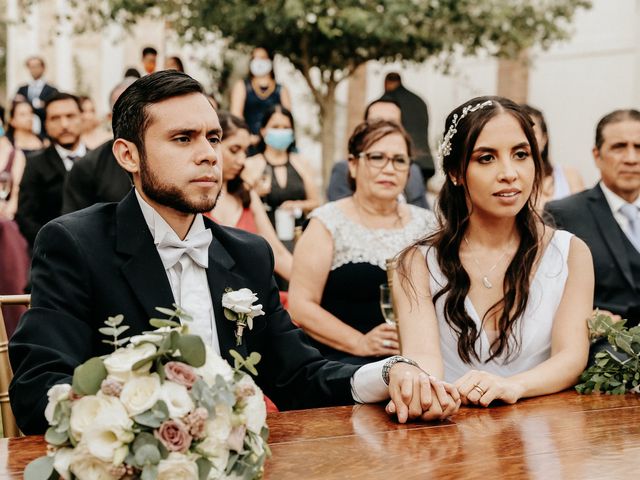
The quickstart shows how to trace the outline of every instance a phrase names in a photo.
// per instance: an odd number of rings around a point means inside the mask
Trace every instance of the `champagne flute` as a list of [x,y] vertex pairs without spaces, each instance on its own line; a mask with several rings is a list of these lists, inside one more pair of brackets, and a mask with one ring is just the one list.
[[380,284],[380,306],[382,314],[386,322],[390,325],[394,326],[396,325],[396,321],[393,309],[392,292],[388,284]]
[[11,189],[12,181],[11,173],[4,171],[0,173],[0,201],[3,201],[7,199],[9,195]]

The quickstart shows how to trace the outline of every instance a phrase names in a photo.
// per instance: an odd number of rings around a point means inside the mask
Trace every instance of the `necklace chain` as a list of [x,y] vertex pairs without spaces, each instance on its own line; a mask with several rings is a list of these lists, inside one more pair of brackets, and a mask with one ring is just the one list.
[[508,247],[511,242],[510,242],[496,262],[489,270],[485,275],[480,264],[474,253],[470,244],[465,234],[463,238],[470,251],[471,257],[474,262],[478,268],[479,271],[482,276],[481,279],[482,283],[485,288],[489,289],[493,288],[493,284],[491,282],[488,277],[497,267],[507,254],[508,252]]

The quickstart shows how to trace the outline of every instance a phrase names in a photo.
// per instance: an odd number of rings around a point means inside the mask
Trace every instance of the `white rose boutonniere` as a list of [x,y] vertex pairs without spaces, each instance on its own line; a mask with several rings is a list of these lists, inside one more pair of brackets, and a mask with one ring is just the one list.
[[243,288],[239,290],[234,290],[226,288],[222,298],[222,305],[224,309],[224,314],[227,319],[236,323],[236,329],[235,333],[237,345],[241,345],[244,328],[247,327],[251,330],[253,327],[253,318],[257,316],[264,315],[261,304],[253,305],[258,299],[257,295],[247,288]]

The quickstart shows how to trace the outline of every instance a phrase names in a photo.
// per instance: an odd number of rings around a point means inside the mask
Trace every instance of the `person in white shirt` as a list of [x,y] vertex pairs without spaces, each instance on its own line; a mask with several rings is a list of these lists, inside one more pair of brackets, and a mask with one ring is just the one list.
[[[135,189],[119,203],[100,204],[61,217],[47,224],[39,233],[34,250],[32,273],[32,307],[23,317],[11,341],[10,352],[14,376],[10,389],[12,409],[23,433],[43,433],[47,425],[43,414],[47,401],[46,391],[55,383],[69,380],[75,367],[89,358],[109,351],[97,332],[107,316],[122,313],[132,335],[147,330],[155,309],[177,303],[194,317],[190,327],[215,351],[231,362],[230,348],[245,356],[254,350],[262,355],[256,382],[280,409],[305,408],[349,403],[384,401],[391,396],[395,414],[401,423],[410,418],[442,419],[457,411],[460,400],[452,386],[431,378],[410,359],[399,356],[360,368],[324,359],[292,323],[288,314],[282,307],[273,276],[274,256],[265,239],[240,230],[217,225],[201,214],[213,210],[222,185],[221,125],[200,84],[184,73],[168,70],[150,74],[134,82],[119,98],[113,109],[114,144],[112,149],[118,162],[132,177]],[[238,343],[235,323],[225,318],[221,301],[226,289],[248,288],[256,294],[265,314],[255,318],[252,329],[245,329]]]
[[597,125],[593,153],[596,164],[601,174],[601,179],[593,188],[558,201],[546,204],[545,211],[559,227],[570,231],[584,240],[592,252],[595,275],[595,290],[593,307],[616,318],[627,318],[629,327],[640,323],[640,111],[632,109],[614,111],[604,116]]
[[55,87],[47,83],[44,78],[44,73],[46,68],[44,60],[41,57],[35,56],[27,58],[26,65],[32,78],[30,82],[18,88],[17,94],[27,99],[32,106],[36,115],[36,121],[34,124],[34,133],[44,136],[46,119],[44,110],[45,102],[58,91]]

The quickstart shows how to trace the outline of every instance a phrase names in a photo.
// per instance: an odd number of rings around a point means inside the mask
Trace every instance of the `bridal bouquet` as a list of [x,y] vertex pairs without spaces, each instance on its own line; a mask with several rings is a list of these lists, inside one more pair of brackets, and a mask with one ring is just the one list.
[[616,322],[607,315],[596,313],[589,321],[590,335],[592,339],[605,338],[610,348],[596,354],[594,363],[584,371],[580,378],[581,383],[574,388],[580,393],[586,393],[599,392],[615,394],[623,394],[629,392],[640,393],[640,325],[627,329],[625,320]]
[[244,368],[255,374],[255,365],[261,357],[254,352],[246,360],[233,350],[234,368],[205,345],[199,336],[192,335],[174,319],[189,317],[176,306],[176,311],[158,308],[169,319],[152,319],[150,323],[158,329],[130,338],[118,338],[129,327],[122,324],[123,316],[111,317],[100,331],[113,338],[104,341],[114,346],[115,351],[108,356],[92,358],[75,369],[72,384],[57,384],[49,390],[45,416],[50,426],[45,435],[49,454],[33,461],[23,473],[26,480],[57,478],[82,480],[153,479],[252,479],[261,477],[263,464],[269,453],[267,442],[266,409],[262,392],[250,377],[239,369]]

